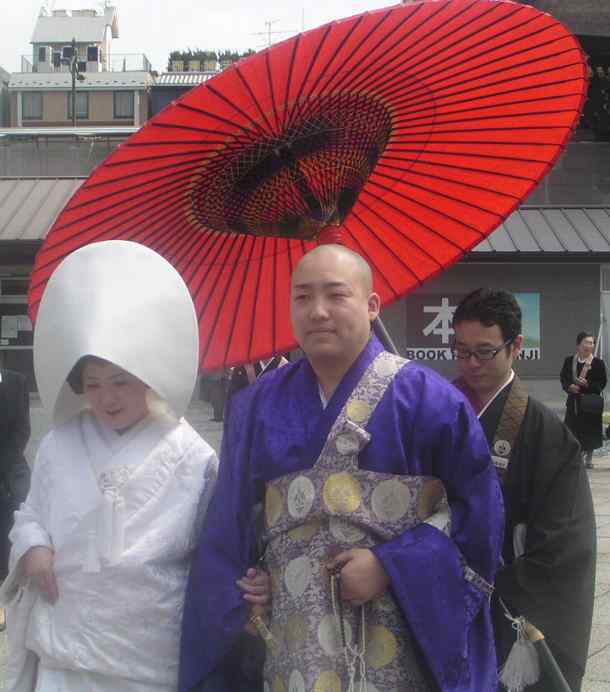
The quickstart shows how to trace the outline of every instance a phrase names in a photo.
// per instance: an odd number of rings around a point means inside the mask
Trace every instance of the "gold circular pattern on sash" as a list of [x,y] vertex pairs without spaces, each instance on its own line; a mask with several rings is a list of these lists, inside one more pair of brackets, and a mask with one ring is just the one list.
[[288,532],[288,534],[292,540],[296,542],[303,541],[308,541],[321,529],[321,519],[317,517],[309,521],[296,527]]
[[362,489],[359,482],[350,474],[345,472],[331,474],[326,481],[323,488],[323,498],[326,505],[331,512],[336,513],[351,513],[358,509],[362,502]]
[[282,678],[278,675],[277,675],[273,681],[272,692],[286,692],[286,687],[284,682]]
[[[318,627],[317,634],[318,642],[325,653],[330,657],[335,657],[341,652],[342,648],[341,632],[336,617],[331,614],[327,614],[321,620]],[[344,619],[344,629],[347,644],[352,642],[352,628],[348,621]]]
[[384,355],[376,360],[374,367],[375,372],[380,376],[385,378],[390,377],[396,374],[400,367],[400,363],[395,358],[386,356]]
[[305,592],[311,581],[313,570],[311,560],[306,556],[300,556],[290,561],[285,568],[284,577],[284,581],[287,589],[293,598],[299,598]]
[[299,671],[295,669],[292,672],[289,679],[288,688],[288,692],[306,692],[305,687],[305,682],[303,676]]
[[338,453],[343,456],[348,456],[356,454],[360,451],[360,442],[356,434],[352,432],[346,432],[346,433],[339,434],[335,440],[335,447]]
[[292,480],[288,487],[287,498],[288,509],[290,516],[296,519],[302,519],[307,516],[313,504],[315,497],[315,488],[311,480],[304,476],[299,476]]
[[350,401],[346,409],[347,417],[356,423],[363,423],[369,416],[371,412],[371,407],[366,401],[359,399],[355,399]]
[[345,518],[330,516],[329,525],[330,532],[334,538],[342,542],[352,544],[360,541],[366,536],[365,532],[360,529],[355,525],[344,519]]
[[365,656],[368,664],[375,669],[379,669],[387,665],[396,657],[398,650],[398,643],[394,634],[386,627],[379,625],[374,625],[369,627],[368,631],[367,648]]
[[307,624],[304,616],[298,612],[288,617],[285,628],[285,638],[288,649],[293,653],[299,650],[306,639],[307,635]]
[[408,486],[397,479],[388,479],[380,483],[374,488],[371,498],[371,503],[374,513],[381,521],[388,522],[394,522],[402,518],[408,511],[411,501],[411,492]]
[[333,671],[326,671],[321,673],[316,682],[314,688],[314,692],[342,692],[341,681],[338,675]]
[[271,485],[267,487],[265,499],[265,517],[267,526],[271,527],[275,525],[281,516],[283,508],[283,500],[281,492],[277,487]]
[[276,651],[284,653],[287,645],[286,642],[285,633],[284,629],[280,624],[276,622],[271,625],[270,629],[276,645]]
[[438,479],[431,479],[424,481],[418,494],[417,515],[420,520],[424,521],[430,517],[434,512],[438,510],[445,496],[444,484]]

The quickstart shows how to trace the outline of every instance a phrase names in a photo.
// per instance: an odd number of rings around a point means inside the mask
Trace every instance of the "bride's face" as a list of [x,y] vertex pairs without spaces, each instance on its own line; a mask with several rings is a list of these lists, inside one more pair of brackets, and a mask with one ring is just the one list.
[[148,415],[147,394],[147,386],[137,378],[112,363],[95,359],[87,362],[83,368],[82,379],[84,393],[95,417],[102,424],[119,433],[126,431]]

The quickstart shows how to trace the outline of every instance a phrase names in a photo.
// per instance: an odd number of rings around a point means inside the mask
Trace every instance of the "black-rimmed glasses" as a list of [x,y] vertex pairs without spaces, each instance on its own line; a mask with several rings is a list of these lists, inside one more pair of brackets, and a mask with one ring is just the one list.
[[511,344],[515,340],[511,338],[499,346],[494,348],[486,348],[484,347],[472,350],[453,344],[451,348],[453,355],[453,357],[462,360],[468,360],[473,356],[479,361],[489,361],[494,359],[498,353]]

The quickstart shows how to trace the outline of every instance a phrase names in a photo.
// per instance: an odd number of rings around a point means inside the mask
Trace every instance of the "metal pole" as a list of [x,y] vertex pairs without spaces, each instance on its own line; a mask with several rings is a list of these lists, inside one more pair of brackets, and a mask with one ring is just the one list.
[[74,37],[72,40],[72,56],[70,65],[70,69],[72,78],[72,91],[71,95],[72,109],[72,126],[76,128],[76,76],[78,67],[77,63],[76,46],[76,40]]
[[379,315],[373,322],[373,330],[376,335],[379,339],[388,352],[399,355],[398,350],[393,341],[391,337],[387,331]]

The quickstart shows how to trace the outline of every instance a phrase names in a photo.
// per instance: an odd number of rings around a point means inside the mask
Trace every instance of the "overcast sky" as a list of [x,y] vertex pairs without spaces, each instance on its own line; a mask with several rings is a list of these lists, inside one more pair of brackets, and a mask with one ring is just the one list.
[[[395,0],[262,0],[216,0],[116,0],[115,4],[118,8],[120,38],[113,42],[114,53],[145,53],[156,70],[165,70],[170,51],[190,48],[244,50],[248,48],[261,49],[267,42],[265,21],[272,21],[271,30],[287,32],[271,35],[274,42],[302,29],[310,29],[332,20],[393,4]],[[41,7],[45,3],[41,0],[17,0],[4,9],[0,23],[0,66],[10,72],[20,71],[20,55],[31,56],[32,48],[29,42]],[[47,0],[46,5],[54,9],[103,8],[103,2],[82,0]]]

